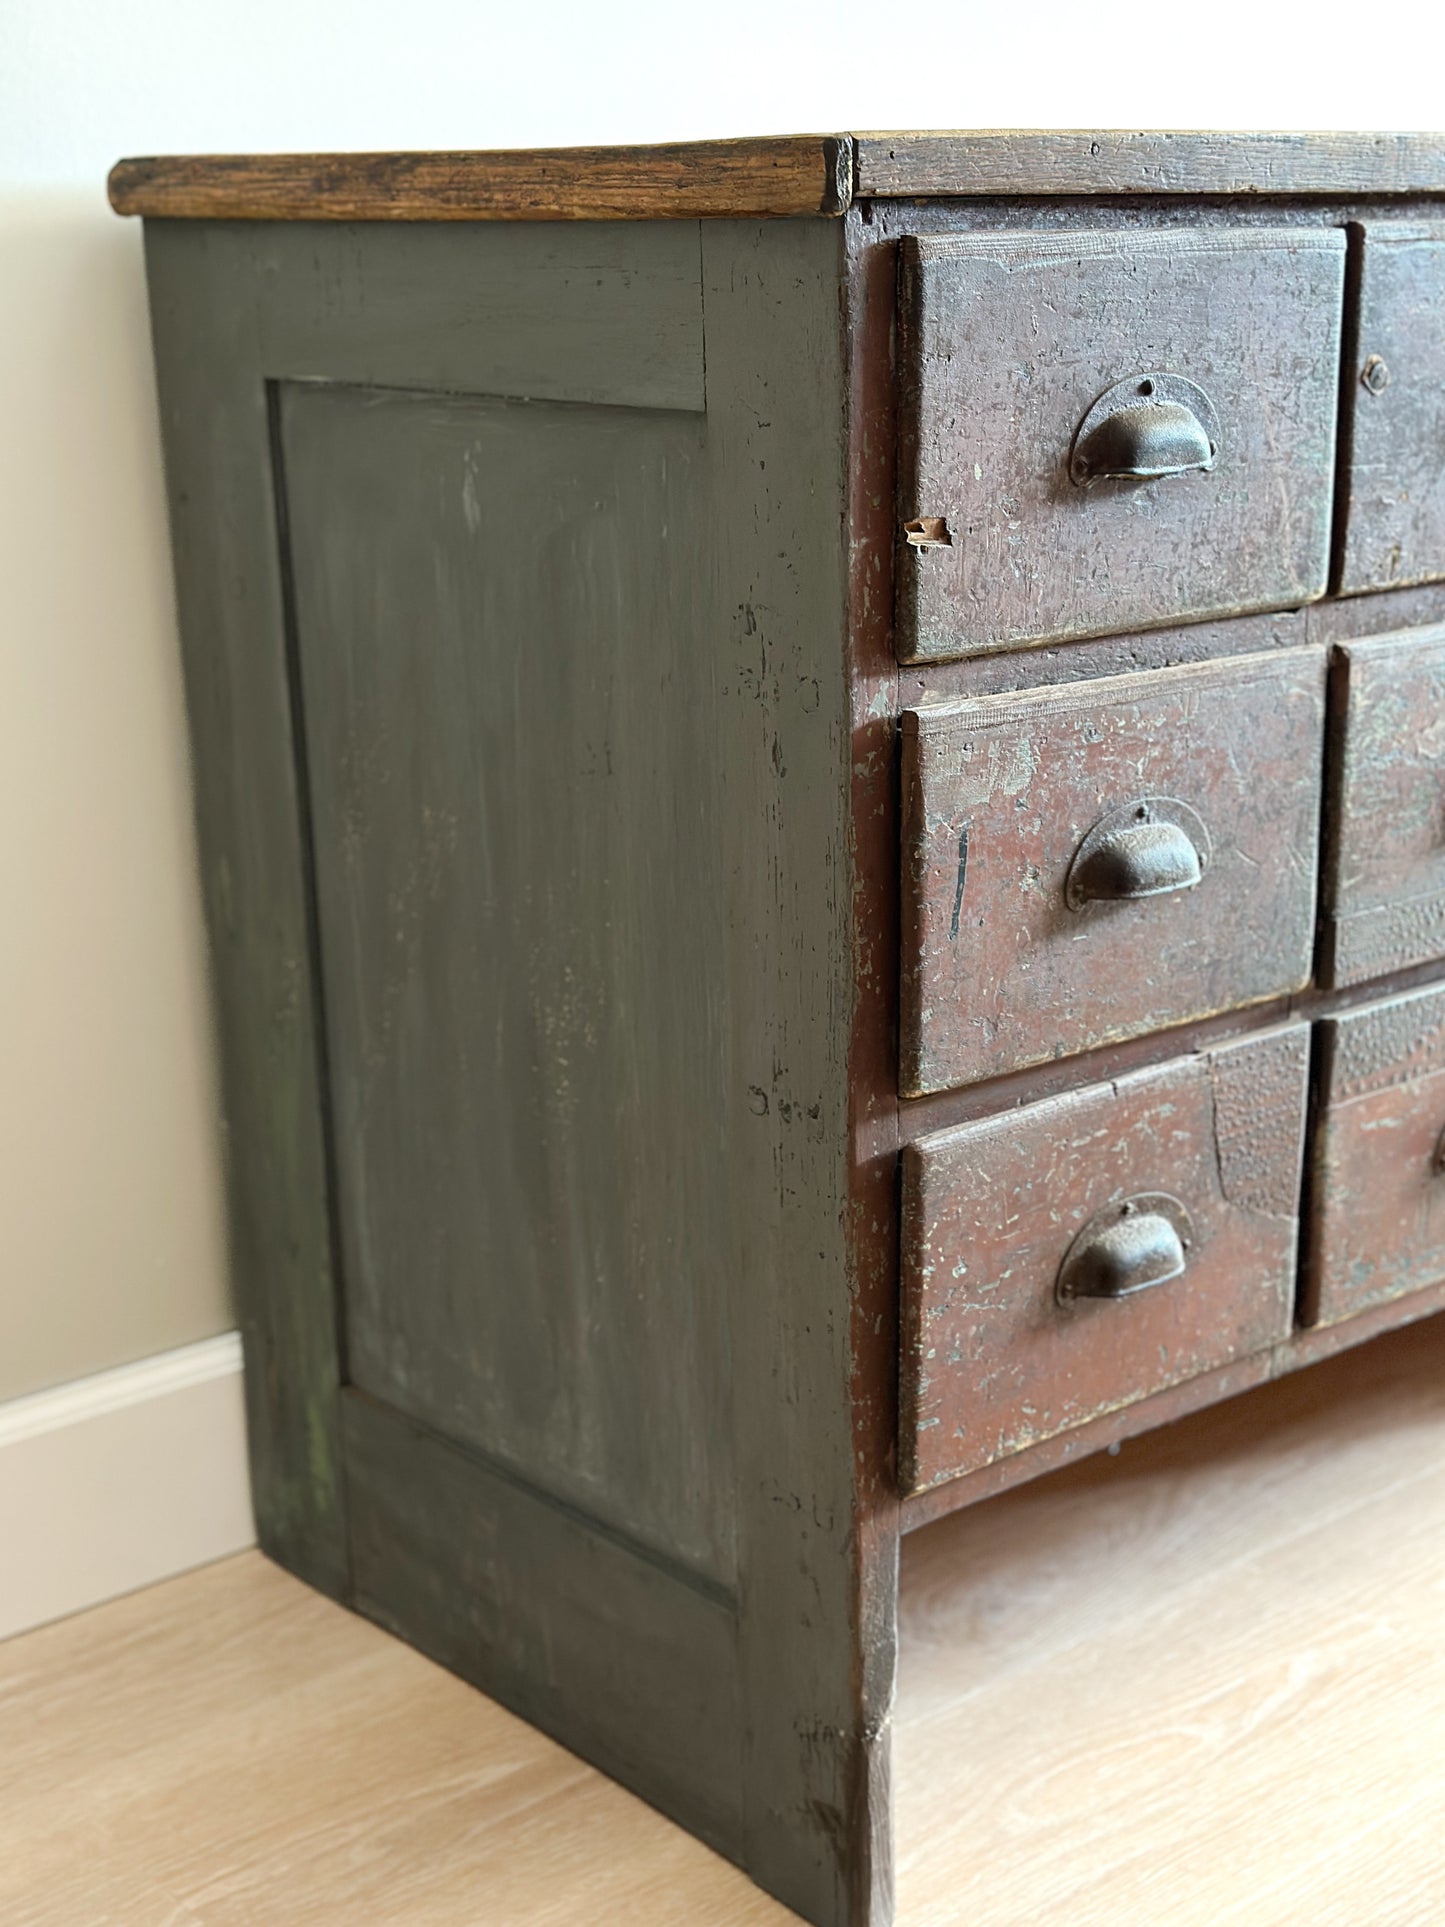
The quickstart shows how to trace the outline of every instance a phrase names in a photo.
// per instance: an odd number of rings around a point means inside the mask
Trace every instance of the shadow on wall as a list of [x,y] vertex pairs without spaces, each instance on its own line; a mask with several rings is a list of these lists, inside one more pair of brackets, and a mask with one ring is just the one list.
[[0,933],[0,1400],[195,1340],[227,1327],[218,1141],[178,654],[172,600],[139,223],[116,220],[97,191],[9,190],[0,195],[0,582],[0,867],[6,911]]

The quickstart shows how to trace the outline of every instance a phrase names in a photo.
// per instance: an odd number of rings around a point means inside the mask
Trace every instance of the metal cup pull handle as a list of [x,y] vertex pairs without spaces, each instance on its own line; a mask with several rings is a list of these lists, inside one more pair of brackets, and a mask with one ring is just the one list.
[[1210,857],[1210,841],[1203,820],[1188,805],[1171,798],[1139,798],[1106,814],[1089,830],[1075,853],[1066,882],[1066,901],[1075,911],[1092,902],[1127,902],[1191,889],[1201,882]]
[[1156,372],[1117,382],[1097,399],[1076,429],[1070,456],[1070,475],[1082,487],[1101,480],[1149,481],[1192,472],[1209,472],[1217,460],[1221,436],[1218,413],[1206,391],[1185,377]]
[[1139,1194],[1110,1206],[1089,1221],[1071,1244],[1058,1273],[1057,1298],[1064,1303],[1082,1298],[1120,1299],[1164,1284],[1184,1273],[1194,1233],[1187,1209],[1169,1194]]

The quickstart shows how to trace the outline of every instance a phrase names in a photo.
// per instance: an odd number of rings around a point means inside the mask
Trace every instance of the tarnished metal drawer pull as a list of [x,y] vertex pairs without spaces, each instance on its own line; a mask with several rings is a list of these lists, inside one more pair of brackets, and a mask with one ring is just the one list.
[[1200,882],[1209,861],[1210,842],[1203,820],[1188,805],[1171,798],[1141,798],[1110,811],[1089,830],[1072,859],[1066,884],[1066,902],[1075,911],[1092,902],[1135,900],[1190,889]]
[[1158,371],[1117,382],[1098,397],[1076,430],[1070,457],[1070,474],[1077,485],[1110,479],[1143,481],[1212,469],[1217,458],[1221,433],[1217,411],[1207,392],[1187,378]]
[[1061,1303],[1080,1298],[1118,1299],[1161,1285],[1183,1274],[1193,1236],[1192,1220],[1182,1203],[1168,1194],[1148,1194],[1133,1196],[1100,1212],[1085,1225],[1067,1251],[1058,1275],[1057,1295]]

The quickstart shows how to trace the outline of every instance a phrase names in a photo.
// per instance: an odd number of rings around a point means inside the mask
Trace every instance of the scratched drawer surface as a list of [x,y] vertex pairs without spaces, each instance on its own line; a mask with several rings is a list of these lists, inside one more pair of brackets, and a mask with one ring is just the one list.
[[1345,252],[1341,231],[1167,229],[907,238],[902,263],[902,396],[896,638],[901,658],[918,662],[1167,623],[1173,619],[1297,605],[1326,591]]
[[1445,795],[1445,625],[1348,644],[1338,651],[1335,666],[1337,723],[1328,768],[1330,803],[1322,894],[1326,936],[1323,970],[1327,984],[1348,985],[1445,955],[1445,839],[1442,835],[1442,799]]
[[1291,1025],[1100,1085],[926,1137],[904,1151],[900,1464],[906,1490],[926,1489],[1285,1338],[1292,1325],[1298,1197],[1306,1097],[1308,1026]]
[[1445,989],[1434,988],[1387,999],[1321,1023],[1321,1088],[1311,1167],[1310,1263],[1305,1311],[1308,1322],[1331,1324],[1383,1302],[1445,1280]]
[[1351,427],[1344,507],[1342,593],[1400,586],[1445,576],[1445,325],[1445,223],[1370,222],[1360,225],[1357,349],[1344,389]]
[[1309,980],[1313,943],[1324,693],[1324,652],[1313,647],[1113,677],[1044,690],[929,704],[904,713],[900,1082],[905,1095],[939,1090],[1296,990]]

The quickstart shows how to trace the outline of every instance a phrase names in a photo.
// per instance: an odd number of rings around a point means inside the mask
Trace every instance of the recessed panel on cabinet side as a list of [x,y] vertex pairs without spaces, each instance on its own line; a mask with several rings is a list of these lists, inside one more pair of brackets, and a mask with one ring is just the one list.
[[703,737],[708,703],[685,692],[713,674],[685,616],[690,550],[681,538],[659,556],[653,529],[685,529],[702,462],[706,419],[694,413],[540,404],[299,383],[282,388],[281,413],[326,1017],[348,1378],[361,1390],[663,1556],[726,1584],[734,1572],[732,1485],[719,1461],[731,1438],[727,1196],[713,1180],[729,1013],[705,997],[686,1012],[665,981],[688,971],[701,983],[727,939],[717,760]]

